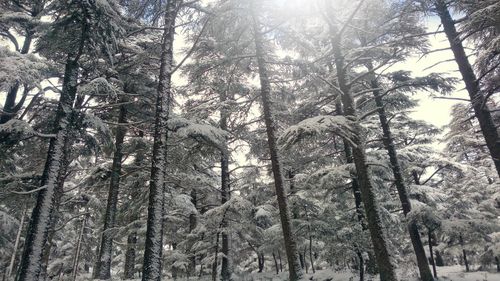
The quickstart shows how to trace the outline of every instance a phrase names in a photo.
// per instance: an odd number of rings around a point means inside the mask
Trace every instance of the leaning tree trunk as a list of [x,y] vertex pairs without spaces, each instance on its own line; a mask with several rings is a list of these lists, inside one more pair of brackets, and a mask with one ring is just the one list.
[[[222,257],[221,272],[221,281],[227,281],[231,280],[231,275],[229,255],[229,237],[227,232],[228,224],[227,220],[224,215],[221,222],[222,229],[221,236],[222,240],[221,251],[223,255]],[[229,162],[229,151],[226,144],[221,154],[221,205],[225,204],[230,198],[230,185]],[[222,90],[220,94],[220,101],[223,106],[222,106],[220,114],[220,128],[225,131],[229,130],[228,129],[228,111],[226,107],[227,95],[226,91]]]
[[[395,267],[392,262],[392,258],[388,250],[386,239],[383,232],[377,201],[370,175],[365,153],[364,140],[359,136],[353,139],[352,152],[362,199],[364,205],[365,213],[372,242],[377,262],[381,280],[388,281],[396,281],[397,277],[395,271]],[[337,81],[341,92],[341,98],[344,114],[349,119],[354,120],[354,126],[357,132],[361,132],[362,128],[358,121],[354,101],[350,93],[350,88],[347,83],[346,71],[344,67],[344,58],[340,46],[341,37],[336,37],[332,39],[332,45],[335,57],[335,62],[337,73]]]
[[36,204],[32,212],[30,223],[25,241],[25,246],[16,281],[29,281],[38,280],[42,267],[42,260],[43,250],[46,244],[54,212],[57,208],[56,204],[58,199],[62,196],[62,191],[58,186],[58,180],[65,157],[65,152],[71,125],[70,123],[72,111],[77,89],[77,82],[79,70],[78,61],[68,57],[66,63],[62,90],[56,114],[55,127],[53,130],[56,136],[51,139],[49,147],[48,154],[41,180],[41,190],[38,192]]
[[171,101],[171,82],[173,58],[173,45],[175,29],[175,21],[178,10],[179,1],[173,0],[167,2],[164,26],[164,30],[161,47],[160,70],[157,92],[155,120],[154,123],[154,136],[152,158],[151,179],[149,189],[149,199],[147,225],[144,259],[142,281],[161,281],[162,265],[163,229],[163,210],[166,156],[167,121],[169,117],[169,108]]
[[271,88],[265,60],[264,44],[258,20],[252,8],[254,39],[255,43],[258,68],[260,79],[261,93],[261,97],[267,136],[272,169],[280,217],[289,269],[289,280],[294,281],[302,279],[303,275],[299,262],[296,242],[293,234],[290,218],[290,213],[285,192],[284,179],[283,177],[279,154],[276,142],[274,118],[272,114],[270,93],[271,95]]
[[[397,153],[389,123],[380,91],[378,90],[373,90],[373,93],[383,133],[383,143],[388,154],[395,182],[395,184],[404,214],[406,217],[411,210],[411,204],[406,187],[397,155]],[[433,281],[434,279],[429,267],[425,251],[416,222],[410,222],[408,226],[408,230],[414,251],[417,259],[417,263],[422,281]],[[379,89],[379,83],[373,78],[371,82],[371,87],[374,89]],[[371,64],[368,67],[368,71],[373,71]]]
[[435,0],[435,7],[443,25],[444,31],[447,37],[456,62],[458,66],[467,90],[476,118],[477,118],[483,135],[499,176],[500,178],[500,138],[485,97],[480,91],[480,86],[477,78],[465,52],[460,36],[455,27],[455,23],[450,14],[446,3],[442,0]]
[[122,152],[124,140],[126,133],[126,129],[123,124],[126,122],[126,117],[127,111],[124,104],[120,108],[118,120],[118,125],[116,129],[115,144],[115,148],[111,172],[109,190],[106,210],[104,218],[104,225],[101,236],[101,242],[97,259],[96,266],[94,273],[94,279],[106,280],[111,278],[111,274],[112,249],[113,247],[113,236],[110,231],[115,227],[115,223],[117,210],[118,194],[119,193],[122,164],[123,152]]

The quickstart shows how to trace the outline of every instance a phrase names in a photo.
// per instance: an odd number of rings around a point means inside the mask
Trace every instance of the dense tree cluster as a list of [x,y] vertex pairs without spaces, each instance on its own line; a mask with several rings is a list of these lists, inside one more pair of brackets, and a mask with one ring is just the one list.
[[[361,280],[377,273],[382,281],[395,281],[410,275],[428,281],[438,277],[440,265],[463,264],[465,271],[494,267],[500,272],[500,109],[500,5],[499,1],[439,0],[289,0],[1,0],[0,5],[0,95],[3,106],[0,112],[0,259],[2,280],[138,279],[154,281],[198,276],[215,280],[239,280],[251,272],[287,271],[288,281],[303,280],[306,273],[325,269],[350,271]],[[449,125],[442,129],[412,117],[411,111],[423,110],[418,98],[428,96],[455,100]],[[437,52],[448,52],[458,72],[441,73],[430,70],[416,76],[409,61]],[[448,40],[446,48],[437,49],[428,41],[436,35]],[[428,19],[440,21],[438,30],[428,28]],[[457,91],[467,92],[468,99],[456,99]]]

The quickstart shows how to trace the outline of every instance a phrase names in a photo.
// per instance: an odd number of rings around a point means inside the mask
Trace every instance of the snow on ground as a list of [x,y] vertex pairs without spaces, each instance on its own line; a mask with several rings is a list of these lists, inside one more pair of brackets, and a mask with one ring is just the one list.
[[[500,273],[481,271],[465,273],[463,266],[455,266],[438,267],[438,273],[439,281],[500,281]],[[305,275],[305,280],[318,281],[358,281],[360,277],[348,271],[319,270],[314,274],[310,273]],[[263,273],[254,273],[242,276],[233,275],[233,281],[286,281],[288,272],[283,272],[278,275],[274,272],[265,272]],[[205,276],[201,277],[193,277],[188,279],[184,278],[177,278],[176,281],[212,281],[211,276]],[[405,277],[400,274],[400,281],[418,281],[415,277]],[[91,280],[90,275],[82,275],[77,278],[78,281],[87,281]],[[365,281],[377,281],[379,280],[378,276],[365,276]],[[174,281],[170,278],[162,278],[163,281]],[[112,278],[112,280],[121,280],[121,278]],[[142,279],[135,279],[129,281],[139,281]],[[219,280],[220,276],[216,279]]]

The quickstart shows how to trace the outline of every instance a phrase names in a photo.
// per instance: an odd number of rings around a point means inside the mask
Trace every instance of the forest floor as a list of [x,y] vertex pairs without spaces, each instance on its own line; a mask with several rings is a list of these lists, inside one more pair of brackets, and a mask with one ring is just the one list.
[[[477,271],[465,273],[463,266],[452,266],[438,267],[437,272],[440,281],[500,281],[500,273],[481,271]],[[359,277],[351,272],[343,272],[328,270],[319,270],[314,274],[306,274],[306,280],[319,281],[355,281],[359,280]],[[280,273],[280,275],[273,274],[272,272],[267,272],[258,274],[257,273],[235,279],[239,281],[287,281],[287,272]],[[417,281],[418,279],[414,277],[406,277],[400,273],[399,275],[402,281]],[[366,276],[364,280],[368,281],[372,280],[377,281],[379,280],[378,276]]]
[[[483,271],[464,272],[463,266],[455,265],[457,266],[452,266],[438,267],[438,281],[500,281],[500,273]],[[305,280],[318,281],[355,281],[359,280],[359,276],[351,272],[345,271],[321,270],[317,270],[314,274],[310,273],[305,275]],[[287,281],[287,272],[281,272],[279,275],[274,272],[265,272],[263,273],[254,273],[241,276],[233,276],[233,281]],[[211,276],[203,276],[201,277],[193,277],[188,279],[184,278],[177,278],[176,281],[210,281],[212,280]],[[400,273],[399,276],[401,281],[418,281],[418,278],[414,277],[406,277]],[[365,281],[377,281],[379,280],[378,276],[365,276]],[[87,281],[92,280],[86,275],[82,275],[76,280],[83,281]],[[170,278],[164,278],[163,281],[174,281]],[[140,279],[132,280],[133,281],[140,281]]]

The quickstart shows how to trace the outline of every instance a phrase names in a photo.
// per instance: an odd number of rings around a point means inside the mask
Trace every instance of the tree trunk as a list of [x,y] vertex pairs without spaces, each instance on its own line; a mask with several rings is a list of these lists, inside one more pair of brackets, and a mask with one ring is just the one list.
[[361,251],[358,249],[356,253],[357,253],[359,265],[358,271],[359,269],[359,279],[360,281],[364,281],[364,259]]
[[428,230],[428,237],[429,249],[430,259],[433,271],[434,278],[438,278],[437,277],[436,263],[434,259],[433,246],[432,236],[432,232],[429,228]]
[[[388,153],[392,171],[394,176],[395,184],[403,210],[403,214],[406,216],[411,210],[411,203],[408,194],[406,185],[403,177],[396,150],[389,123],[380,91],[374,90],[373,92],[383,133],[383,143]],[[421,279],[423,281],[433,281],[434,279],[430,270],[422,241],[419,232],[417,224],[415,222],[411,222],[407,227],[409,232],[412,244],[416,257]],[[380,87],[379,83],[373,78],[371,82],[371,88],[376,89]],[[368,71],[373,71],[373,66],[369,62]]]
[[216,236],[216,241],[215,250],[214,261],[212,264],[212,281],[216,281],[217,280],[218,266],[218,258],[219,242],[220,232],[218,232]]
[[11,276],[13,271],[15,262],[17,255],[20,239],[25,219],[26,213],[28,208],[26,202],[22,212],[18,230],[16,237],[15,244],[14,242],[14,247],[9,266],[6,273],[7,277]]
[[164,26],[164,30],[161,47],[160,70],[157,92],[156,106],[155,111],[154,136],[152,157],[151,178],[149,192],[148,215],[142,281],[160,281],[162,273],[163,222],[164,185],[165,181],[166,157],[167,122],[170,112],[169,108],[171,101],[171,82],[173,58],[173,45],[175,29],[175,20],[177,15],[179,3],[177,0],[167,1]]
[[84,234],[84,230],[86,226],[86,218],[85,216],[82,220],[81,228],[79,238],[78,236],[77,246],[75,251],[74,262],[73,260],[72,279],[74,281],[76,281],[76,276],[77,278],[79,260],[80,256],[82,239]]
[[[227,281],[231,280],[231,275],[229,255],[229,237],[227,232],[228,224],[225,216],[223,216],[221,226],[222,226],[222,230],[221,234],[222,238],[222,250],[221,279],[223,281]],[[229,151],[226,144],[221,154],[221,205],[225,204],[230,198],[230,185],[229,162]],[[228,129],[228,114],[227,110],[224,105],[221,109],[220,114],[220,128],[225,131],[229,130]],[[223,105],[227,100],[227,93],[223,89],[220,94],[220,101]]]
[[[128,234],[127,241],[124,266],[124,279],[133,279],[136,272],[136,259],[137,235],[137,231],[135,226],[133,226],[133,230]],[[142,144],[135,148],[136,152],[134,163],[134,167],[142,167],[144,161],[145,155],[145,146]],[[138,198],[142,192],[142,184],[138,182],[132,186],[132,198]],[[138,210],[133,210],[130,218],[129,223],[133,223],[138,220],[140,215]],[[139,137],[143,138],[143,133],[142,130],[139,134]]]
[[[392,262],[392,258],[387,248],[387,242],[383,232],[376,198],[371,180],[365,152],[364,141],[360,135],[354,139],[355,145],[352,146],[353,158],[356,169],[357,176],[361,194],[361,198],[364,204],[365,212],[372,242],[377,262],[381,280],[388,281],[396,281],[397,279],[394,266]],[[332,45],[335,57],[335,62],[337,73],[337,78],[339,87],[342,92],[341,99],[343,106],[344,115],[349,119],[353,120],[357,120],[357,116],[353,99],[350,93],[350,88],[347,83],[346,74],[344,67],[344,59],[340,47],[340,38],[332,38]],[[354,121],[354,126],[357,132],[361,132],[362,128],[358,121]]]
[[77,89],[77,82],[79,70],[78,61],[68,58],[66,62],[63,86],[56,115],[55,126],[53,131],[56,135],[50,142],[47,158],[42,176],[41,183],[42,190],[38,192],[36,204],[32,212],[30,223],[28,230],[23,254],[18,275],[15,281],[27,281],[38,280],[41,271],[43,250],[46,244],[54,212],[57,208],[57,199],[62,196],[62,191],[59,187],[58,180],[65,157],[65,152],[71,125],[71,116]]
[[283,272],[283,267],[281,255],[281,254],[280,250],[278,253],[279,263],[280,268],[280,272]]
[[274,261],[275,264],[276,274],[279,274],[279,268],[277,259],[275,254],[274,252],[272,253]]
[[499,257],[495,257],[496,266],[497,270],[497,272],[500,272],[500,261]]
[[[104,226],[102,232],[100,248],[94,273],[94,279],[106,280],[111,278],[111,264],[113,252],[113,235],[110,231],[115,227],[115,223],[117,210],[118,196],[119,192],[122,164],[123,152],[122,152],[124,140],[126,133],[126,128],[121,125],[116,127],[115,148],[112,166],[106,211],[104,217]],[[124,105],[121,105],[117,124],[123,124],[126,123],[126,119],[127,111]]]
[[[193,245],[192,243],[189,248],[190,248],[190,263],[188,271],[189,271],[189,274],[194,276],[196,275],[195,271],[196,267],[196,252],[192,252],[194,251],[192,249]],[[189,215],[189,232],[192,234],[197,225],[197,216],[194,212]],[[195,189],[194,188],[191,192],[191,202],[196,209],[197,205],[197,193]]]
[[435,0],[435,6],[436,10],[441,20],[445,33],[447,37],[456,62],[458,66],[471,101],[475,116],[478,120],[483,135],[499,176],[500,178],[500,138],[496,127],[487,104],[485,97],[480,91],[480,87],[479,82],[470,63],[466,54],[458,32],[456,31],[455,23],[450,14],[446,3],[442,0]]
[[[0,125],[5,123],[9,121],[15,117],[17,113],[21,108],[29,91],[24,90],[23,97],[20,102],[16,105],[17,94],[20,87],[20,82],[16,82],[8,90],[4,105],[0,117]],[[20,51],[21,54],[27,54],[31,46],[32,40],[36,32],[32,29],[28,29],[30,30],[26,30],[26,35],[24,39],[23,45]],[[43,9],[43,1],[38,1],[37,4],[34,4],[30,16],[34,18],[38,17],[38,16]],[[3,139],[6,136],[2,136],[2,141]]]
[[137,238],[137,233],[135,230],[127,236],[127,247],[125,255],[124,272],[124,279],[134,279],[135,269],[136,252]]
[[265,258],[263,253],[257,253],[258,257],[258,273],[262,273],[264,269],[265,262]]
[[464,247],[464,243],[462,235],[460,233],[459,238],[459,242],[462,248],[463,258],[464,263],[466,270],[466,272],[469,272],[470,270],[469,264],[468,262],[467,255],[466,251]]
[[279,154],[276,142],[274,116],[273,118],[271,100],[270,96],[271,92],[271,87],[268,75],[265,59],[264,43],[260,29],[260,24],[252,8],[253,24],[254,37],[260,82],[261,90],[261,97],[267,136],[272,169],[280,217],[289,269],[289,281],[296,281],[302,279],[303,274],[299,264],[296,242],[293,236],[292,226],[290,220],[290,213],[285,192],[284,179],[283,177]]

